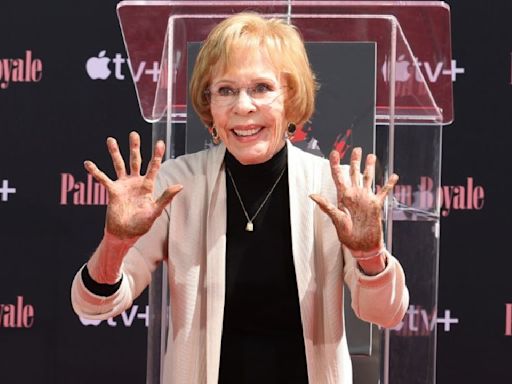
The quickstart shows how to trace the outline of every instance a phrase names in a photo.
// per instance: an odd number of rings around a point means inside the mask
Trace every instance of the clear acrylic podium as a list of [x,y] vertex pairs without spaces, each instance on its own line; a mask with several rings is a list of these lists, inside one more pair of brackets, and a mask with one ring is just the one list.
[[[167,157],[175,157],[187,152],[189,148],[187,141],[187,94],[188,44],[201,42],[215,25],[233,13],[250,10],[266,16],[282,18],[297,26],[306,42],[371,42],[375,44],[375,149],[380,161],[376,183],[377,189],[392,171],[400,174],[400,181],[389,198],[385,213],[385,237],[387,246],[403,265],[411,297],[410,306],[403,322],[395,329],[382,330],[354,319],[349,303],[345,303],[347,334],[354,367],[354,383],[381,383],[404,384],[435,382],[437,293],[439,238],[441,143],[442,127],[453,120],[451,68],[450,10],[446,3],[435,1],[123,1],[118,4],[118,14],[131,68],[138,68],[141,62],[160,63],[160,75],[156,82],[149,76],[139,76],[135,86],[143,119],[153,123],[153,141],[163,139],[167,144]],[[148,341],[147,384],[162,383],[162,363],[166,345],[168,322],[168,290],[166,270],[164,266],[155,272],[149,292],[150,318]]]

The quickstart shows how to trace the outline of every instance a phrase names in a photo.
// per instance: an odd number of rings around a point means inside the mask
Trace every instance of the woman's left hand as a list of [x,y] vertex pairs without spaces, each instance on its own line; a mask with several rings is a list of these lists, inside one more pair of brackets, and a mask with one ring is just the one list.
[[361,175],[360,169],[362,153],[361,148],[354,148],[351,155],[350,164],[350,178],[343,177],[339,163],[340,159],[338,151],[332,151],[329,157],[332,175],[337,191],[337,206],[333,205],[323,196],[316,194],[310,196],[333,221],[340,241],[354,253],[367,253],[380,250],[384,245],[382,232],[381,213],[387,194],[394,186],[398,180],[398,176],[394,174],[390,176],[386,183],[376,195],[372,190],[372,185],[375,173],[376,156],[370,153],[366,159],[364,171]]

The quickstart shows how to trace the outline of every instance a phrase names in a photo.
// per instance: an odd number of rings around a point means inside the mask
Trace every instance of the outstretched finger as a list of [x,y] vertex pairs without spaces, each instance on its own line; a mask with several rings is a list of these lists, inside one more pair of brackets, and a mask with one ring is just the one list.
[[160,168],[165,151],[165,145],[162,140],[158,140],[155,145],[153,155],[151,160],[148,165],[145,178],[147,182],[153,184],[153,183]]
[[96,166],[96,164],[91,161],[85,161],[84,163],[84,167],[90,175],[102,185],[109,190],[111,186],[112,186],[114,182],[103,172]]
[[175,196],[177,194],[183,189],[182,185],[176,184],[178,185],[173,185],[167,188],[156,201],[156,211],[159,216],[162,211],[163,211],[172,200]]
[[117,177],[120,178],[126,176],[125,164],[121,154],[119,148],[117,141],[111,137],[107,137],[107,147],[110,154]]
[[142,160],[141,161],[140,146],[140,137],[138,133],[134,131],[132,131],[129,136],[130,156],[130,175],[140,175],[141,164]]
[[372,184],[375,176],[375,172],[376,156],[373,154],[369,154],[366,159],[364,172],[363,175],[363,187],[366,189],[371,190]]
[[318,194],[312,194],[308,196],[316,202],[319,207],[323,212],[327,214],[335,226],[339,236],[341,236],[340,234],[344,233],[350,230],[349,220],[346,220],[349,216],[347,212],[338,209],[324,197]]
[[357,148],[354,148],[351,154],[350,165],[350,175],[353,187],[359,187],[360,185],[361,176],[360,169],[361,164],[362,150],[360,147],[355,147]]
[[386,183],[381,189],[377,195],[378,199],[382,202],[384,201],[389,192],[393,189],[397,182],[399,178],[397,174],[392,174],[389,178]]
[[342,198],[346,190],[346,186],[343,180],[340,164],[339,165],[340,159],[340,154],[334,150],[330,153],[329,157],[331,172],[331,174],[337,190],[337,197],[338,205],[341,206],[342,202]]
[[340,210],[328,200],[323,196],[319,194],[312,194],[308,196],[314,201],[315,201],[321,210],[325,213],[333,220],[338,220],[340,215],[347,215],[342,211]]

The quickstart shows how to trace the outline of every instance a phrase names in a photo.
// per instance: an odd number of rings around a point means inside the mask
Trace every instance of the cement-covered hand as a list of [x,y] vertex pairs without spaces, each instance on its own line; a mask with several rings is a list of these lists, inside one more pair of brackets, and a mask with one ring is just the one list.
[[332,177],[337,190],[337,205],[330,203],[325,197],[315,194],[310,196],[328,216],[332,219],[341,243],[351,250],[356,260],[358,254],[370,253],[382,249],[383,245],[381,214],[385,199],[388,193],[394,186],[398,180],[398,176],[394,174],[390,176],[386,183],[376,195],[372,190],[372,185],[375,174],[376,155],[370,153],[366,158],[365,167],[362,175],[360,170],[362,153],[361,148],[354,148],[351,155],[349,176],[343,175],[339,163],[340,159],[338,152],[332,151],[329,158],[330,162]]
[[107,140],[107,145],[117,176],[117,180],[113,181],[92,162],[88,160],[84,163],[86,170],[107,189],[109,198],[106,217],[106,232],[122,240],[136,238],[146,233],[151,227],[154,221],[182,188],[180,185],[169,186],[157,200],[153,198],[155,178],[160,167],[165,149],[163,141],[158,141],[155,146],[153,156],[149,164],[145,175],[140,174],[141,167],[140,138],[136,132],[131,132],[129,137],[130,145],[130,173],[128,174],[116,140],[110,136]]

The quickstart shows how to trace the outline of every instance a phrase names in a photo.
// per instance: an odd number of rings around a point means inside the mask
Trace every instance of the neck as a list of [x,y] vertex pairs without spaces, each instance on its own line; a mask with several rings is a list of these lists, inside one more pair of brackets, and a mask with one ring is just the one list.
[[229,168],[233,176],[238,182],[238,179],[243,180],[255,179],[261,181],[268,178],[273,181],[274,176],[278,176],[286,165],[287,163],[287,147],[285,144],[282,149],[275,154],[272,158],[265,162],[258,164],[245,165],[241,163],[227,150],[225,156],[225,164],[227,168]]

